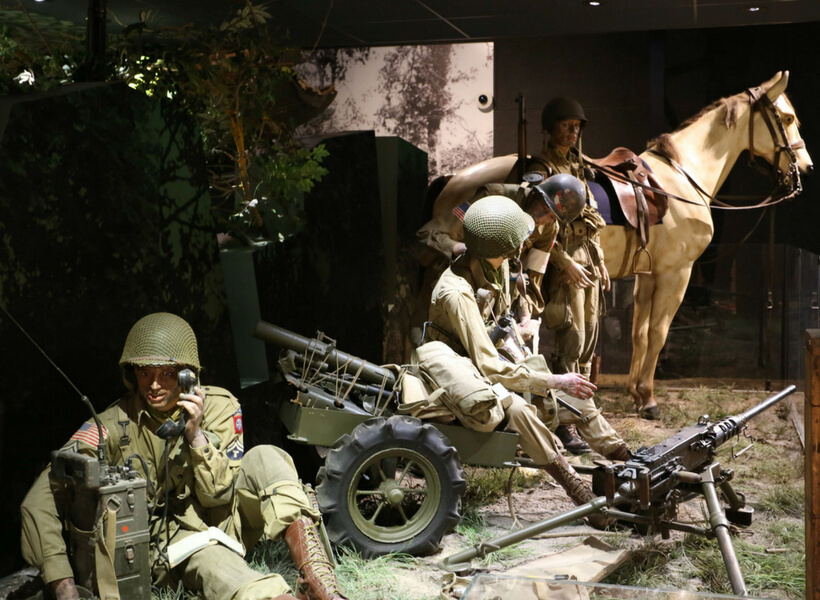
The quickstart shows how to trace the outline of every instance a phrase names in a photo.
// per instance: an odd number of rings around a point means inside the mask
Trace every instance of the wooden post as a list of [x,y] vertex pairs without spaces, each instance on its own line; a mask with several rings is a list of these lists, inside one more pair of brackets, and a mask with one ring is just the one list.
[[806,329],[804,421],[805,425],[805,537],[806,559],[806,600],[820,600],[820,576],[814,566],[820,563],[820,503],[820,329]]

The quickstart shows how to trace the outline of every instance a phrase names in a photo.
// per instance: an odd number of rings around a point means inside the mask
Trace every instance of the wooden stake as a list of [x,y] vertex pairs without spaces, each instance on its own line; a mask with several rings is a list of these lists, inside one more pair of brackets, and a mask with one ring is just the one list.
[[804,421],[805,425],[805,500],[806,594],[806,600],[820,600],[820,575],[814,567],[820,560],[820,538],[817,533],[820,529],[820,329],[806,329]]

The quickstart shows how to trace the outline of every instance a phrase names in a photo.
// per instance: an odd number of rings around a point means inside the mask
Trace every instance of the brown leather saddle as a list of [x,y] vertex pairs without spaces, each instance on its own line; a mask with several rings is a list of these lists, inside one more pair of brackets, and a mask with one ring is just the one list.
[[595,172],[595,181],[616,197],[628,223],[637,230],[646,229],[648,237],[648,227],[661,221],[668,207],[668,198],[648,167],[637,154],[626,148],[620,147],[615,149],[607,156],[601,159],[587,159],[587,163],[593,167]]

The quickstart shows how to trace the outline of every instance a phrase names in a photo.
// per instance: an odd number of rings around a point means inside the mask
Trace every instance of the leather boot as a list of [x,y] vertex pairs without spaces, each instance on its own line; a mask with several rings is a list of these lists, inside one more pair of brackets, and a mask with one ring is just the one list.
[[574,425],[559,425],[555,431],[556,436],[560,439],[565,449],[573,455],[581,455],[591,452],[590,446],[578,436],[577,431]]
[[[578,475],[572,467],[563,456],[558,455],[558,459],[553,463],[544,467],[545,471],[560,485],[564,488],[570,498],[576,506],[588,503],[597,497],[593,492],[590,486],[583,480]],[[615,521],[606,517],[599,513],[593,513],[586,517],[589,524],[596,529],[604,529],[609,525]]]
[[328,558],[314,523],[309,517],[301,517],[288,527],[285,534],[285,540],[299,573],[297,584],[296,596],[297,600],[347,600],[340,590],[333,566]]
[[605,458],[609,460],[624,461],[630,460],[633,456],[627,445],[622,443],[614,450],[606,454]]

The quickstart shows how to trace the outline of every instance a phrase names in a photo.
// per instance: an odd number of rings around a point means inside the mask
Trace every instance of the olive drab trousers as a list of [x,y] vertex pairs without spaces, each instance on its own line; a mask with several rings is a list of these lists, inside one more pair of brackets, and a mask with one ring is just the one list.
[[571,317],[567,326],[555,330],[554,350],[551,359],[550,367],[554,373],[578,372],[588,377],[591,375],[592,361],[599,337],[599,324],[601,281],[597,276],[592,287],[579,289],[557,278],[551,286],[550,295],[557,295],[559,285],[564,287],[564,298],[568,300],[567,312]]
[[[301,483],[291,458],[286,452],[274,446],[264,445],[255,447],[245,453],[234,484],[234,498],[230,513],[220,527],[233,537],[242,541],[247,552],[262,539],[281,539],[289,525],[302,516],[318,519],[320,514],[312,505]],[[244,558],[224,546],[218,544],[201,549],[175,569],[160,576],[158,583],[162,585],[173,585],[180,577],[186,588],[202,592],[205,597],[217,600],[266,600],[292,591],[281,575],[275,573],[263,575],[249,568]]]
[[574,424],[585,441],[598,453],[606,455],[614,451],[623,444],[623,440],[604,418],[592,399],[579,399],[560,392],[553,392],[569,404],[580,410],[583,416],[578,416],[558,404],[557,417],[554,408],[545,408],[554,405],[551,401],[535,398],[531,404],[515,393],[502,400],[506,418],[506,429],[517,432],[520,437],[519,443],[524,451],[537,465],[550,465],[557,459],[559,444],[551,432],[558,424],[565,425]]

